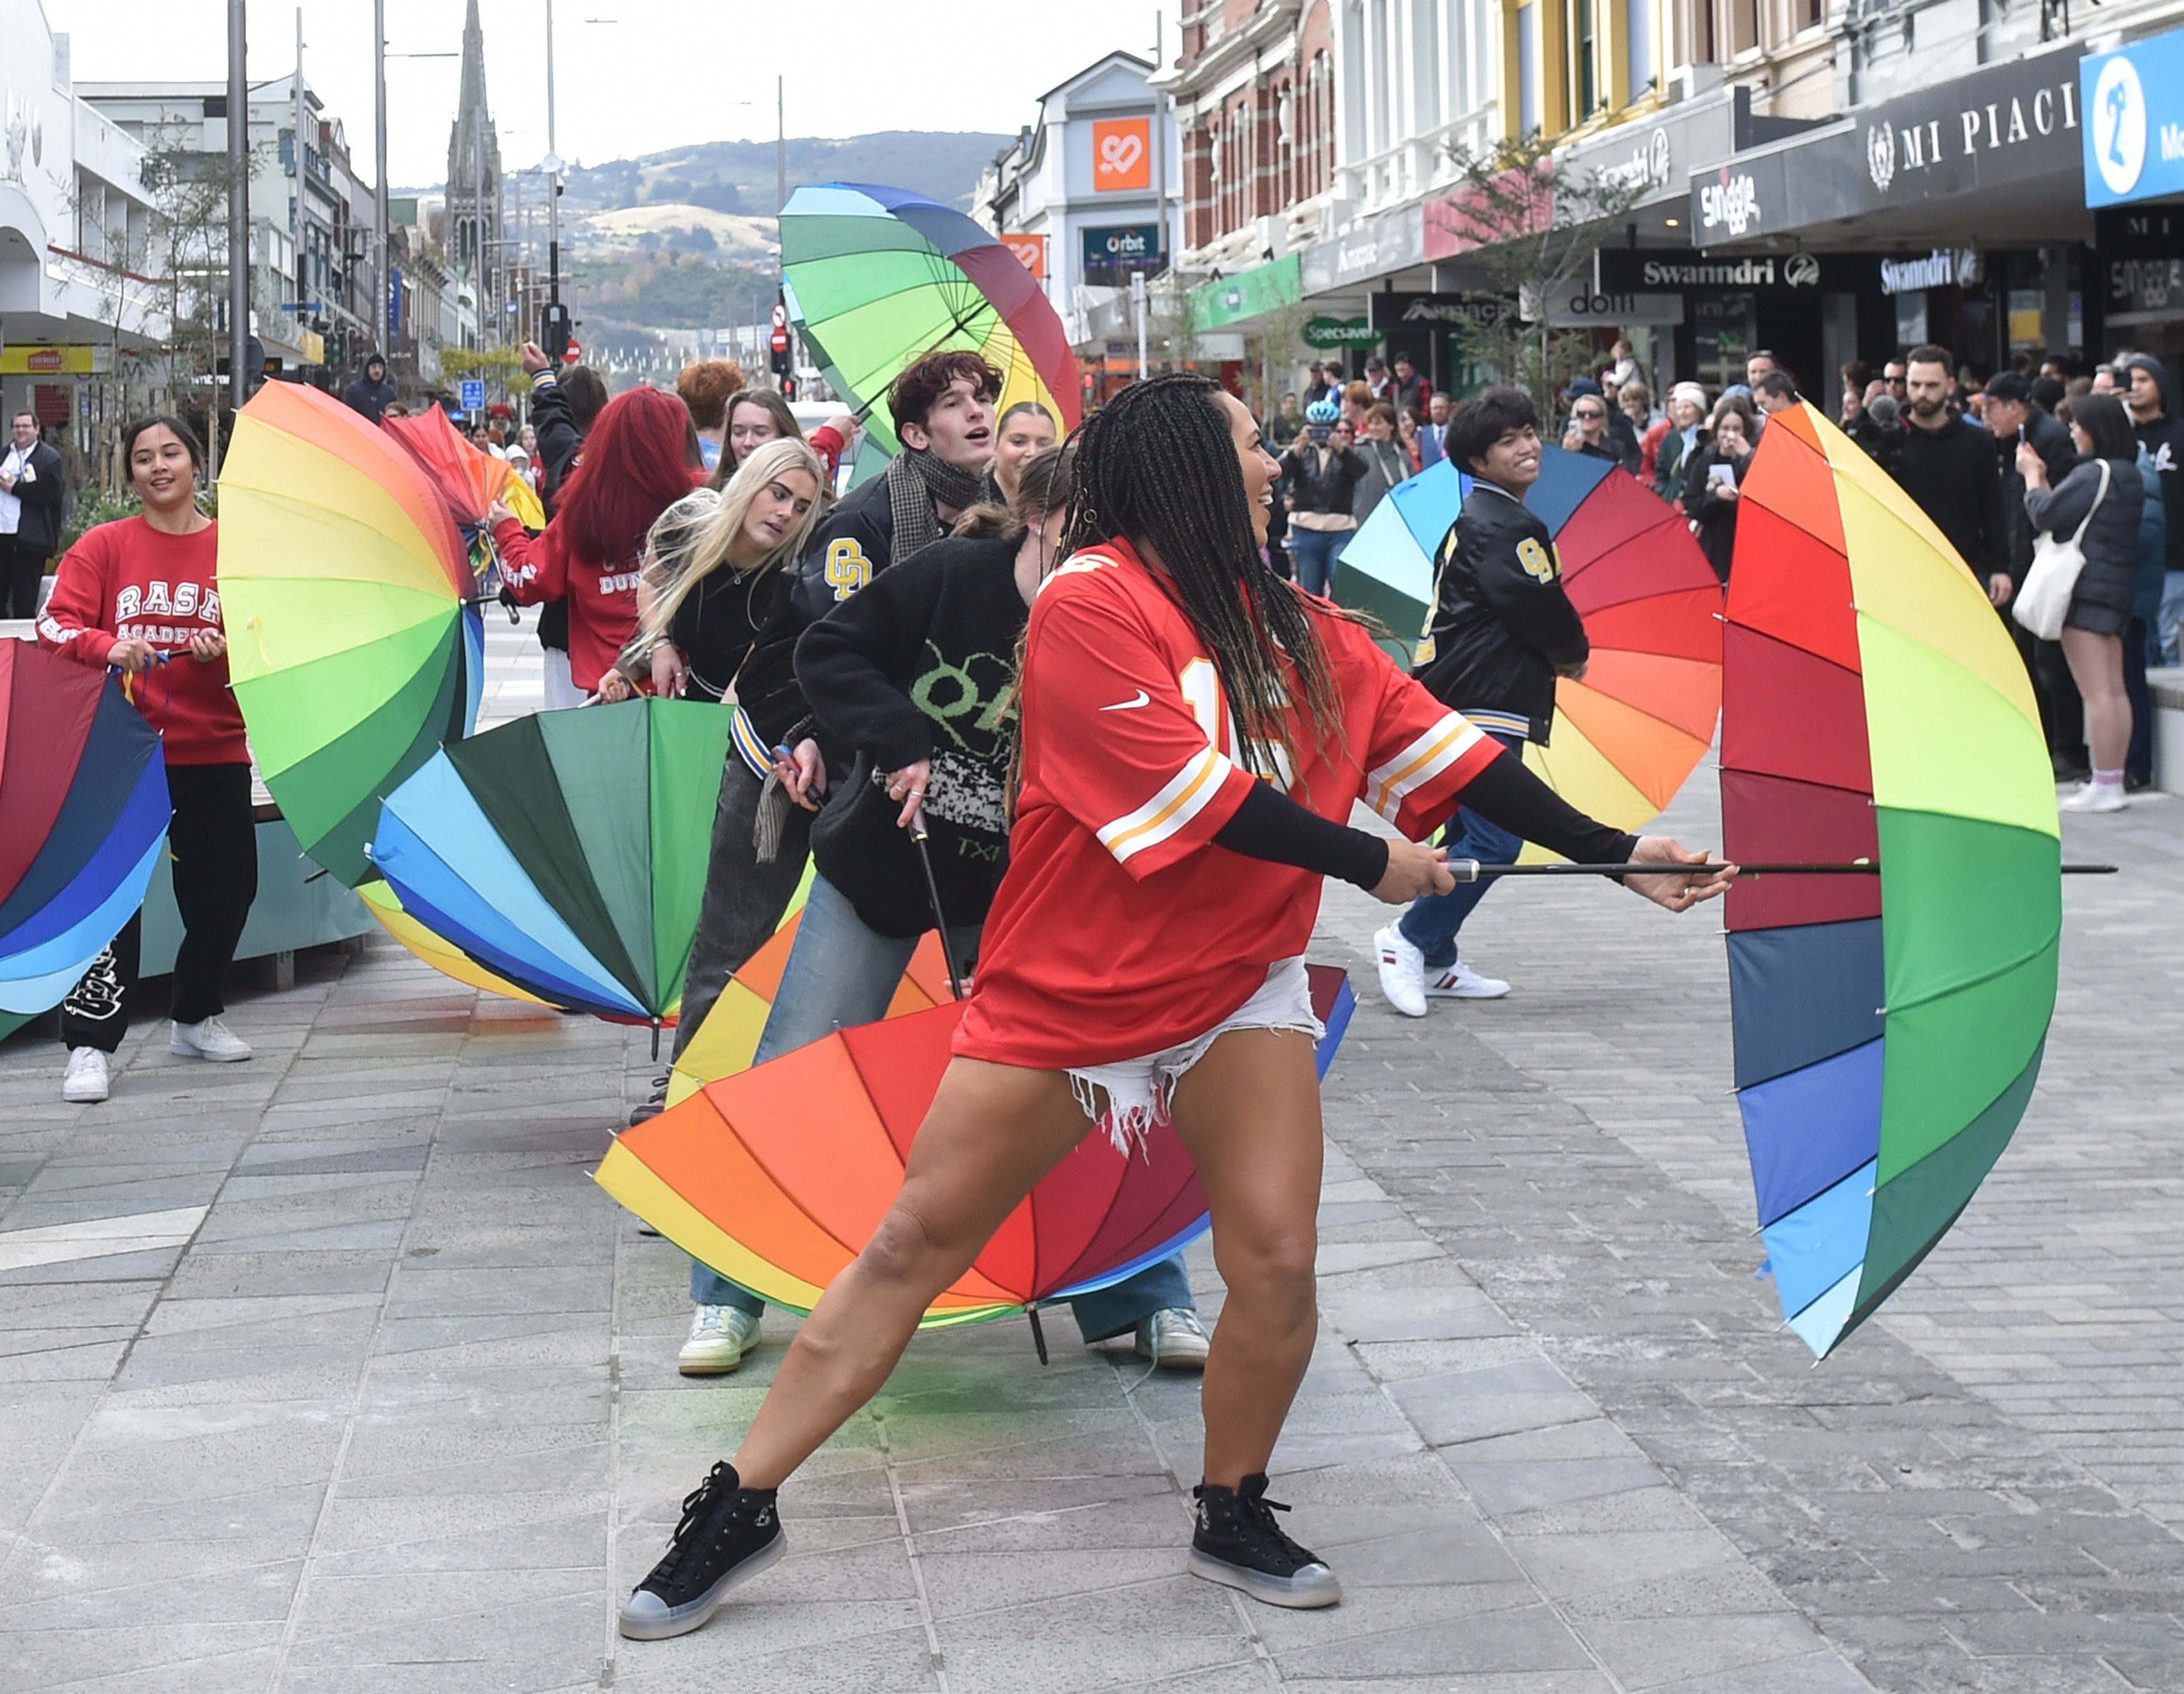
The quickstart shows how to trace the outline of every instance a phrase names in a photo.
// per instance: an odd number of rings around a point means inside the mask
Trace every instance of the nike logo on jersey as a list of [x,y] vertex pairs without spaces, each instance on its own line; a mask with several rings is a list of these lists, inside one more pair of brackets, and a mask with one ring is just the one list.
[[1150,695],[1140,688],[1134,699],[1103,706],[1098,710],[1110,711],[1132,710],[1144,707],[1150,704]]

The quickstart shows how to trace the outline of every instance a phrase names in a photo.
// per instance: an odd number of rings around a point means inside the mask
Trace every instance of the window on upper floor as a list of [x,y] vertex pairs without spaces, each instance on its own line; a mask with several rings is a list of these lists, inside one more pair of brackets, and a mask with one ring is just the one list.
[[1622,11],[1627,96],[1633,100],[1653,87],[1658,75],[1655,64],[1654,11],[1649,0],[1618,0]]
[[1599,69],[1596,0],[1568,0],[1569,12],[1568,25],[1570,54],[1569,95],[1571,122],[1580,123],[1605,104]]
[[1529,136],[1539,131],[1541,121],[1540,86],[1539,0],[1519,7],[1517,14],[1517,76],[1518,89],[1518,126],[1520,134]]

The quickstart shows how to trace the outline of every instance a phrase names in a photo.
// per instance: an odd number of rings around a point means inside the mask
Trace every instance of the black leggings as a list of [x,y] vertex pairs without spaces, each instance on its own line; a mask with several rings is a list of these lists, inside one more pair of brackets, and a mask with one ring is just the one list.
[[0,616],[24,620],[35,617],[47,554],[20,543],[16,535],[0,535]]
[[[184,928],[171,978],[170,1016],[176,1023],[196,1023],[224,1010],[221,989],[257,891],[258,864],[248,765],[169,766],[167,776],[173,811],[167,841],[176,902]],[[66,1046],[94,1046],[111,1055],[126,1032],[138,981],[142,912],[133,916],[62,1003],[59,1016],[60,1039]]]

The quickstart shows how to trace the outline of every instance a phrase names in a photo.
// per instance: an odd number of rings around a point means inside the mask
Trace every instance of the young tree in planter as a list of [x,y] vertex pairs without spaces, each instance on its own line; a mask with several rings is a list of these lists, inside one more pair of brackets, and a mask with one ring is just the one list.
[[1476,153],[1451,148],[1462,174],[1459,189],[1429,212],[1470,259],[1486,270],[1501,307],[1468,318],[1455,335],[1466,359],[1495,366],[1535,395],[1550,396],[1583,365],[1584,332],[1552,327],[1548,306],[1573,281],[1587,273],[1603,231],[1625,216],[1648,191],[1648,185],[1624,174],[1575,167],[1536,132]]

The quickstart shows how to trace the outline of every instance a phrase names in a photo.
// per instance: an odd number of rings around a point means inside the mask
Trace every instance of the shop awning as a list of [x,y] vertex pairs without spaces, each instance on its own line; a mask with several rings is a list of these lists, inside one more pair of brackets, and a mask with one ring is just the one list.
[[1300,302],[1302,298],[1300,258],[1295,254],[1199,287],[1188,296],[1192,328],[1200,332],[1228,327]]

